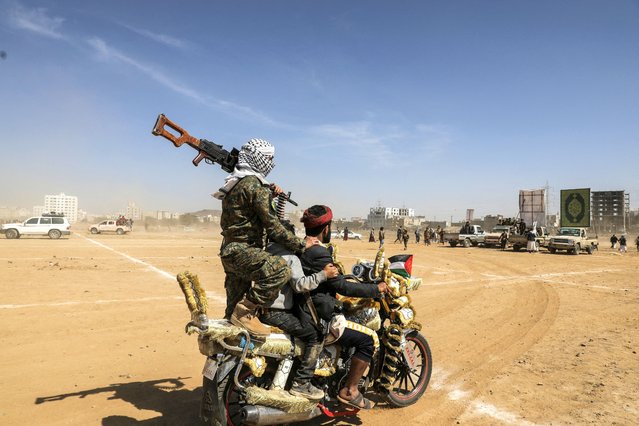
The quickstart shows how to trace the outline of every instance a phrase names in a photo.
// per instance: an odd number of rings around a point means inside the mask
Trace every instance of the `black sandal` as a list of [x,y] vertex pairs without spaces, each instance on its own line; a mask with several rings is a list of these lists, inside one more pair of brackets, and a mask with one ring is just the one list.
[[[372,409],[376,404],[371,401],[363,397],[362,393],[359,393],[356,397],[351,400],[348,400],[338,395],[337,398],[341,403],[348,405],[354,408],[359,409],[367,410]],[[363,402],[364,406],[358,405]]]

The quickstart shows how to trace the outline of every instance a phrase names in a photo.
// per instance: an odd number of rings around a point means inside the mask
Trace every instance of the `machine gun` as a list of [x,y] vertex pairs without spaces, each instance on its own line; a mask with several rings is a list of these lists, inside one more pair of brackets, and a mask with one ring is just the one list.
[[[230,152],[226,150],[221,146],[205,139],[199,139],[192,136],[185,130],[174,122],[169,119],[163,114],[159,114],[152,132],[156,136],[161,136],[167,139],[173,143],[175,147],[180,147],[185,143],[198,151],[198,155],[191,161],[196,167],[203,160],[208,164],[218,163],[225,172],[232,173],[238,160],[239,151],[234,147]],[[298,204],[290,198],[290,192],[287,194],[280,194],[279,197],[284,199],[297,207]],[[172,133],[164,127],[167,127],[178,134]],[[274,184],[270,186],[274,189]]]

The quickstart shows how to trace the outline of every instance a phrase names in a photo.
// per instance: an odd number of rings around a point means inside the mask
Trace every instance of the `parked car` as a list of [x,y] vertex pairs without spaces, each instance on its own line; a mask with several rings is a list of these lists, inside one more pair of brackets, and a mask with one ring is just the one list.
[[15,239],[26,235],[47,236],[52,239],[58,239],[64,235],[70,235],[70,230],[71,226],[65,216],[61,214],[50,213],[40,216],[32,217],[21,223],[11,223],[3,224],[0,228],[0,233],[3,233],[7,239]]
[[[338,231],[332,231],[331,234],[331,239],[343,239],[344,237],[343,230]],[[361,240],[362,239],[362,235],[349,230],[348,233],[348,238],[351,239]]]
[[444,235],[443,241],[450,244],[450,246],[455,247],[458,245],[465,247],[483,245],[484,241],[485,233],[479,225],[469,225],[467,226],[462,226],[458,232],[445,232]]
[[555,253],[558,251],[563,250],[569,253],[576,255],[585,250],[588,254],[593,254],[593,252],[598,250],[598,245],[599,245],[597,237],[589,237],[585,228],[561,227],[557,235],[551,237],[548,246],[549,253]]
[[511,229],[511,225],[495,225],[490,232],[485,234],[484,239],[484,247],[495,247],[499,246],[500,239],[503,232],[506,232],[506,237],[510,236]]

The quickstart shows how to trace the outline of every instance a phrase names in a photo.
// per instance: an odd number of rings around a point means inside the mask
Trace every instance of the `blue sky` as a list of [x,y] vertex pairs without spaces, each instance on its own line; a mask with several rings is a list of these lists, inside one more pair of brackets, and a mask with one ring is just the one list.
[[77,194],[81,208],[93,213],[114,212],[133,200],[145,210],[191,211],[221,206],[209,194],[220,187],[226,174],[216,166],[191,166],[195,151],[185,146],[179,149],[150,133],[158,113],[164,113],[194,134],[231,148],[257,136],[276,145],[276,167],[268,178],[291,192],[302,207],[317,203],[332,205],[338,217],[364,216],[373,205],[413,207],[418,214],[437,219],[462,218],[469,207],[479,214],[516,215],[518,190],[551,186],[551,209],[557,211],[560,189],[627,190],[636,209],[639,188],[639,1],[616,1],[291,1],[14,1],[0,0],[0,50],[7,54],[0,62],[0,112],[2,119],[0,166],[0,206],[29,206],[42,204],[44,194]]

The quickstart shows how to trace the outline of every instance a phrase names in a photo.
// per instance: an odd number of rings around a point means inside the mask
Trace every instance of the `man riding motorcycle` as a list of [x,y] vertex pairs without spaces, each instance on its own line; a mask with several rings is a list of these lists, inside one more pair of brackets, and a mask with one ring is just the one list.
[[[339,391],[338,398],[341,402],[360,409],[370,409],[375,405],[358,391],[359,382],[369,365],[374,352],[378,349],[379,345],[377,334],[372,330],[361,325],[345,321],[343,317],[335,318],[335,314],[340,312],[340,303],[335,297],[337,293],[344,296],[371,298],[378,298],[382,293],[387,291],[386,283],[374,284],[365,284],[346,281],[342,275],[321,283],[310,295],[320,321],[330,323],[328,340],[333,341],[338,340],[343,347],[355,347],[355,352],[351,359],[350,369],[344,387]],[[305,226],[307,245],[311,245],[304,252],[301,257],[302,266],[306,275],[312,274],[321,270],[328,264],[333,263],[332,255],[324,244],[330,242],[332,211],[328,206],[316,205],[305,210],[301,220]],[[301,303],[302,309],[300,315],[301,321],[314,322],[314,314],[308,304]]]
[[[324,397],[324,392],[311,384],[318,358],[322,348],[322,338],[318,329],[312,324],[300,321],[299,317],[295,315],[294,294],[314,290],[320,283],[339,275],[337,268],[332,264],[327,264],[322,270],[308,276],[305,275],[298,257],[277,243],[270,242],[266,249],[269,253],[280,256],[285,259],[291,269],[291,280],[283,286],[274,302],[264,305],[259,319],[264,323],[277,327],[289,334],[300,339],[304,344],[304,350],[301,364],[295,373],[290,391],[292,395],[299,396],[313,400],[319,400]],[[294,233],[296,228],[288,221],[282,221],[285,228]]]
[[237,163],[232,173],[226,178],[224,186],[215,193],[214,197],[222,200],[221,224],[223,239],[220,251],[221,260],[226,274],[225,283],[227,302],[225,317],[234,324],[248,330],[252,335],[260,337],[268,336],[270,332],[259,320],[256,315],[257,308],[271,302],[276,298],[282,286],[289,281],[291,273],[286,261],[279,256],[274,256],[264,250],[265,236],[294,253],[301,253],[305,246],[304,242],[282,226],[271,204],[272,192],[278,193],[283,191],[278,186],[272,188],[265,179],[275,164],[273,160],[275,149],[269,142],[259,139],[250,139],[240,150]]

